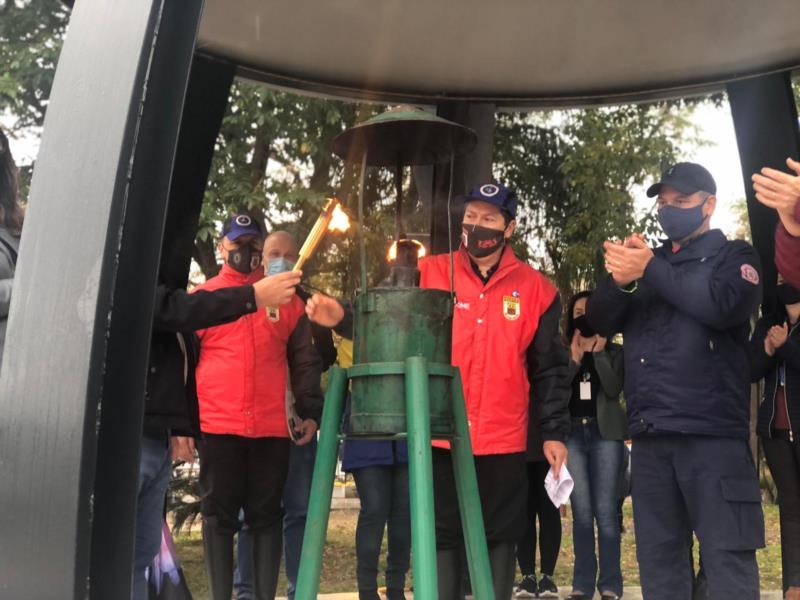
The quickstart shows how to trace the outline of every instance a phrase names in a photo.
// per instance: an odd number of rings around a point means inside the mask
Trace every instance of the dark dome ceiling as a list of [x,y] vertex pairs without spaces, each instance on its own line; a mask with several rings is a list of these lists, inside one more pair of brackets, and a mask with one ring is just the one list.
[[800,66],[800,2],[796,0],[457,0],[270,0],[206,0],[198,47],[202,53],[241,64],[242,74],[276,85],[337,96],[398,101],[432,102],[450,98],[497,102],[508,105],[555,105],[621,101],[671,96],[713,89],[728,80]]

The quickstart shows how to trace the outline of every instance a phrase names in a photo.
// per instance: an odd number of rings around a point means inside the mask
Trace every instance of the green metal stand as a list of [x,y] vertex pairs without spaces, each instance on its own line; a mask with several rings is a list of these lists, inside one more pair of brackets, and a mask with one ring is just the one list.
[[[432,375],[452,377],[453,432],[447,436],[438,434],[433,437],[450,440],[461,517],[474,596],[479,600],[494,600],[494,592],[478,489],[460,377],[457,369],[449,365],[429,363],[425,357],[413,356],[402,362],[357,365],[348,371],[337,367],[331,368],[320,430],[320,437],[313,477],[295,598],[299,600],[313,600],[317,597],[340,438],[339,429],[344,409],[348,377],[373,376],[377,373],[404,375],[407,428],[414,587],[415,598],[419,600],[438,600],[432,461],[429,380]],[[370,439],[369,435],[359,435],[357,439]],[[373,439],[386,439],[385,435],[376,435]]]

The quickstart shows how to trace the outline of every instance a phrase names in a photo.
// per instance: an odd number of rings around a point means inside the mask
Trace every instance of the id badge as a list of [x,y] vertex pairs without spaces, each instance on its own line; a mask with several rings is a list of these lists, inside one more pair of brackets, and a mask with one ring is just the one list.
[[591,385],[590,381],[581,381],[579,385],[579,392],[580,400],[587,401],[591,400]]

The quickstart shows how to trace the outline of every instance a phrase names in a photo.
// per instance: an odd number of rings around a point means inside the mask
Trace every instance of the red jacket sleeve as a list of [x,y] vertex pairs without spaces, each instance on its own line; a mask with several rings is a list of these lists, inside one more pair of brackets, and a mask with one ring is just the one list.
[[[780,222],[776,228],[775,239],[775,261],[777,268],[787,283],[796,288],[800,288],[800,237],[795,237],[790,234]],[[800,202],[795,212],[800,212]]]

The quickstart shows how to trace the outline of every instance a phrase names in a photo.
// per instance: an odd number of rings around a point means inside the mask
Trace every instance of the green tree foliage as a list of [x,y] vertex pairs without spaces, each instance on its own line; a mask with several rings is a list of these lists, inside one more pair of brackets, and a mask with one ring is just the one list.
[[[0,116],[10,116],[3,121],[11,126],[10,135],[38,135],[43,121],[55,70],[70,12],[60,0],[0,0]],[[23,198],[27,197],[30,180],[32,165],[20,165],[20,191]]]
[[500,179],[516,187],[521,202],[520,233],[534,262],[554,279],[561,292],[566,295],[592,285],[603,272],[601,249],[603,240],[623,237],[635,231],[653,235],[657,230],[651,210],[640,214],[636,208],[636,199],[645,195],[643,185],[680,156],[682,147],[698,142],[695,129],[687,121],[693,107],[684,103],[657,103],[551,113],[507,113],[498,115],[495,149],[495,172]]
[[[636,214],[634,199],[644,182],[680,154],[679,148],[692,140],[693,130],[686,120],[692,107],[681,102],[586,110],[499,114],[495,147],[495,176],[518,189],[522,206],[515,248],[553,276],[563,293],[590,284],[602,270],[599,248],[603,240],[638,230],[653,231],[652,215]],[[310,98],[274,91],[248,81],[235,82],[217,143],[193,254],[205,277],[216,273],[215,248],[219,225],[234,212],[248,212],[271,229],[286,228],[302,241],[315,220],[326,195],[336,194],[355,217],[358,167],[345,164],[330,152],[331,140],[345,128],[376,114],[386,107]],[[69,11],[59,0],[0,0],[0,113],[12,116],[16,132],[37,132],[43,121],[57,58],[68,23]],[[391,172],[371,170],[366,179],[365,210],[370,226],[365,231],[370,282],[378,281],[386,272],[385,254],[393,228],[394,195]],[[358,277],[357,222],[347,235],[330,235],[305,270],[314,286],[344,295],[355,289]],[[417,201],[412,178],[406,177],[407,230],[427,231],[429,218]]]
[[0,0],[0,113],[10,113],[15,117],[14,130],[21,130],[41,127],[43,121],[56,64],[60,51],[69,16],[69,10],[59,0]]
[[[344,163],[330,152],[332,140],[346,128],[378,113],[383,107],[304,97],[270,90],[254,83],[239,81],[234,84],[217,143],[204,201],[194,255],[205,276],[212,276],[218,269],[214,255],[220,224],[232,214],[243,212],[250,214],[266,225],[267,230],[285,229],[293,233],[300,244],[311,229],[327,196],[332,194],[342,200],[353,220],[353,227],[346,235],[330,234],[305,270],[314,285],[336,293],[347,293],[355,289],[357,269],[356,231],[358,167]],[[391,228],[393,200],[390,174],[371,170],[366,178],[365,213],[370,218],[370,228],[366,231],[371,281],[380,276],[386,264],[381,258],[385,253]]]

